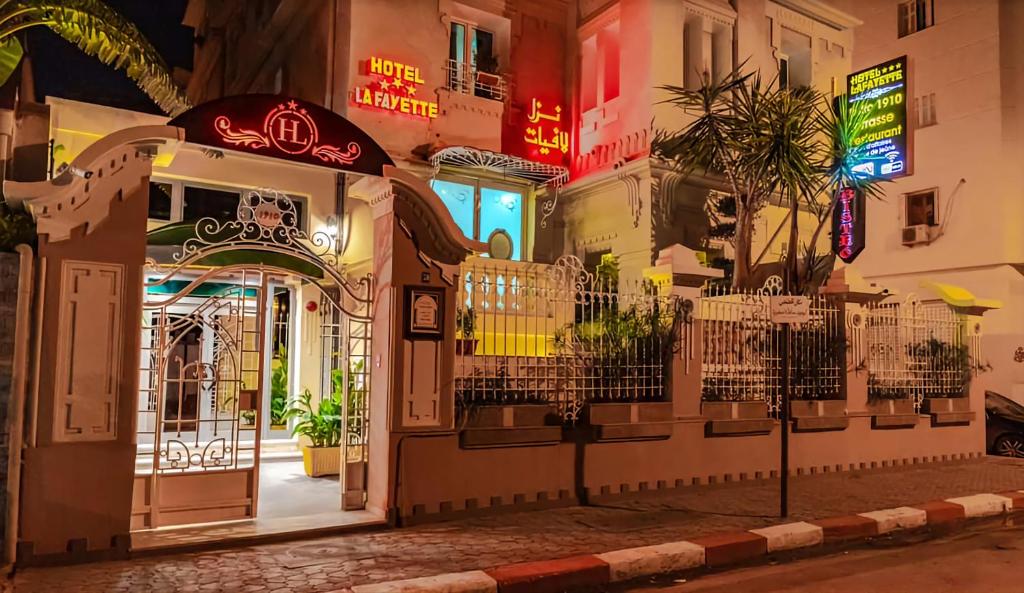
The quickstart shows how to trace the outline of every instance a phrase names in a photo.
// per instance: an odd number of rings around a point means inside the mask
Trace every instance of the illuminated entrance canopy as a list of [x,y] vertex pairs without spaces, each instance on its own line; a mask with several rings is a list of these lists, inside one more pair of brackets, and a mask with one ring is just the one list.
[[353,103],[360,107],[399,113],[423,119],[435,119],[438,115],[438,103],[421,98],[420,94],[425,82],[418,67],[374,56],[366,60],[366,74],[374,80],[362,87],[357,86],[353,89],[352,96]]
[[227,149],[360,173],[382,176],[384,165],[394,165],[392,159],[369,135],[340,115],[315,104],[284,96],[268,94],[256,94],[227,97],[199,105],[171,120],[168,125],[184,129],[186,142],[222,149]]
[[906,175],[909,162],[907,147],[907,102],[906,55],[848,76],[848,102],[851,112],[864,114],[864,126],[854,140],[853,145],[861,147],[862,153],[853,167],[854,173],[862,177],[886,179]]

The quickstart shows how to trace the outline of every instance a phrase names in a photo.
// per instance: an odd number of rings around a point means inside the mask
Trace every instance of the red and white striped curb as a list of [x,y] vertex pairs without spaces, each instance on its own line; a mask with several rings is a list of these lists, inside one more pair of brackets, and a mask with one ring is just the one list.
[[812,547],[828,543],[849,541],[907,529],[952,524],[966,519],[998,515],[1024,509],[1024,490],[994,494],[979,494],[908,506],[812,521],[790,523],[745,531],[716,534],[682,541],[555,560],[511,564],[495,568],[382,583],[359,585],[350,589],[351,593],[559,593],[568,589],[578,589],[704,567],[717,567],[749,560],[772,552]]

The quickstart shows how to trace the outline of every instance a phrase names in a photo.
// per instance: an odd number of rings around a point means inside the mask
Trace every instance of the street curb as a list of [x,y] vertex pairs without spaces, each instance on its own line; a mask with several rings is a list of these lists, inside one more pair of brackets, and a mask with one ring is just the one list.
[[963,524],[969,518],[989,517],[1024,510],[1024,490],[979,494],[831,518],[783,524],[750,530],[707,535],[682,541],[554,560],[511,564],[482,570],[358,586],[345,590],[354,593],[555,593],[667,574],[702,567],[717,568],[748,561],[779,551],[809,548],[824,544],[869,539],[878,535],[930,526],[947,527]]

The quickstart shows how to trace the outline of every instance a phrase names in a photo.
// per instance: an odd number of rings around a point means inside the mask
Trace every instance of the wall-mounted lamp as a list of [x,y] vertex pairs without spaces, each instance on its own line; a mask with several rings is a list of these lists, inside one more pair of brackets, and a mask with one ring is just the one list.
[[344,254],[348,247],[351,234],[351,211],[344,214],[340,228],[337,216],[332,215],[327,218],[325,231],[335,245],[335,250],[338,255]]

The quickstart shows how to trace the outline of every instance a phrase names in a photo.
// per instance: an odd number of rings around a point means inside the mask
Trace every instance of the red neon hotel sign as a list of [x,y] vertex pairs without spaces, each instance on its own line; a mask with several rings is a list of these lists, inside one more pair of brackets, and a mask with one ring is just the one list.
[[420,98],[420,93],[425,82],[421,75],[421,68],[374,56],[366,60],[366,73],[372,80],[364,86],[354,88],[352,98],[356,106],[404,114],[423,119],[435,119],[438,115],[438,103]]
[[228,144],[254,149],[271,147],[290,155],[299,155],[307,153],[325,162],[340,164],[351,164],[358,158],[362,150],[357,142],[349,142],[344,150],[337,146],[319,143],[319,131],[315,121],[304,107],[300,107],[295,100],[290,100],[285,103],[280,103],[267,112],[260,129],[249,129],[234,126],[229,115],[218,115],[214,121],[215,132]]

